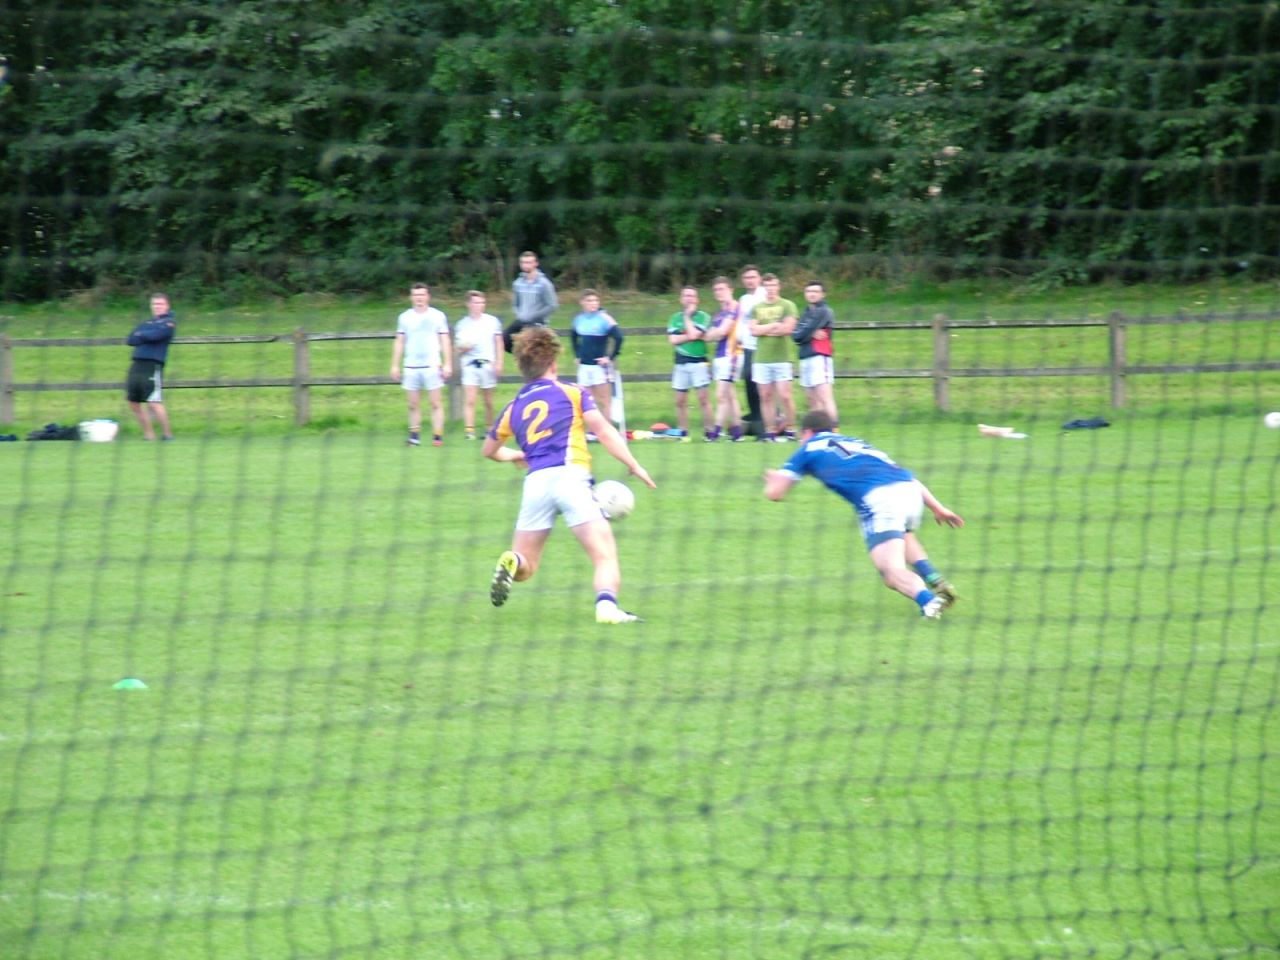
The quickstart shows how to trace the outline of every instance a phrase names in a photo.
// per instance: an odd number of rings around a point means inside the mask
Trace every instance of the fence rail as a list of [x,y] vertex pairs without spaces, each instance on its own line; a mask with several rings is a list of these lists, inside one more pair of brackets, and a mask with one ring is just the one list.
[[[1280,312],[1246,312],[1130,317],[1116,311],[1106,318],[1022,320],[954,320],[940,313],[928,321],[849,321],[836,324],[836,331],[892,331],[928,330],[932,332],[932,358],[928,367],[843,369],[835,373],[841,379],[932,379],[935,406],[942,411],[950,410],[950,384],[953,379],[1019,377],[1108,376],[1111,405],[1117,409],[1126,405],[1126,377],[1133,375],[1280,371],[1280,359],[1213,363],[1128,364],[1127,359],[1127,331],[1128,327],[1280,320]],[[1106,328],[1108,332],[1108,363],[1094,365],[1015,367],[954,367],[950,359],[951,331],[965,330],[1052,329],[1057,328]],[[395,332],[310,332],[300,328],[289,333],[269,334],[184,336],[174,339],[175,345],[291,343],[293,350],[293,376],[228,379],[177,379],[165,382],[165,389],[292,388],[296,425],[310,422],[310,388],[394,384],[389,376],[324,376],[311,373],[311,343],[394,338]],[[14,377],[13,351],[22,348],[123,346],[123,338],[16,338],[0,334],[0,423],[12,423],[17,392],[66,392],[122,389],[122,381],[55,381],[17,382]],[[628,374],[628,382],[667,382],[668,373]],[[665,327],[634,327],[627,330],[629,336],[665,335]],[[451,390],[451,416],[458,417],[458,390]],[[500,378],[505,383],[518,383],[520,378],[510,375]]]

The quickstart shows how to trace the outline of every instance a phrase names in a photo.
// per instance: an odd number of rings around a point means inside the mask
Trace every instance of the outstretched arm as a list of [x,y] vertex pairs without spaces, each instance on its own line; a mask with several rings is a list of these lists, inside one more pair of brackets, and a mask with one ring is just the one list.
[[771,501],[781,501],[787,494],[796,481],[792,476],[780,470],[768,469],[764,472],[764,496]]
[[939,524],[946,524],[952,527],[957,528],[964,526],[964,519],[946,507],[934,496],[924,484],[917,479],[916,482],[920,489],[925,504],[935,516],[935,521]]
[[630,473],[651,488],[656,488],[656,484],[645,469],[635,458],[625,441],[610,421],[596,408],[583,413],[583,420],[587,429],[594,433],[608,453],[627,467]]

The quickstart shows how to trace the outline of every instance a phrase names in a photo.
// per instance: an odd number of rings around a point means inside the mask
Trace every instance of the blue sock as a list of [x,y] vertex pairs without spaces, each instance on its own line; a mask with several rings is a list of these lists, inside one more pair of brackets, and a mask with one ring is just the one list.
[[917,561],[912,565],[920,577],[927,583],[934,583],[940,576],[938,572],[929,560],[926,558]]
[[605,590],[597,593],[596,602],[598,604],[602,602],[613,602],[616,606],[616,596],[610,591]]
[[933,592],[927,589],[923,589],[914,597],[915,601],[922,609],[931,601],[935,598]]

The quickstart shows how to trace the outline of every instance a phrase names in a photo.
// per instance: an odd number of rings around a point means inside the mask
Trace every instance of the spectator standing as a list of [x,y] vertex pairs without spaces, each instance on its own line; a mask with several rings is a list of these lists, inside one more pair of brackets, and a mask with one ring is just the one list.
[[438,447],[443,445],[444,412],[441,397],[442,385],[452,374],[452,353],[448,321],[443,312],[430,305],[430,291],[426,283],[415,283],[411,288],[411,307],[399,315],[390,370],[391,379],[401,383],[408,396],[409,446],[420,446],[421,419],[421,392],[426,390],[432,409],[433,445]]
[[454,339],[464,395],[463,404],[465,439],[475,441],[475,412],[478,393],[483,393],[486,430],[494,421],[494,391],[503,371],[503,332],[500,320],[485,311],[487,301],[483,292],[472,290],[466,294],[467,313],[455,324]]
[[825,287],[820,281],[812,280],[803,288],[806,305],[798,320],[791,337],[799,349],[800,383],[805,392],[808,411],[825,409],[838,426],[839,419],[834,394],[834,372],[833,349],[834,314],[825,299]]
[[513,337],[521,331],[531,326],[547,326],[552,313],[558,308],[558,301],[554,285],[540,269],[537,255],[531,251],[525,251],[519,255],[520,273],[512,284],[514,321],[504,330],[504,346],[507,353],[513,350]]
[[171,441],[173,437],[162,393],[162,374],[167,358],[167,353],[176,331],[176,324],[167,294],[157,292],[150,296],[150,316],[135,327],[128,336],[127,343],[134,348],[131,354],[131,363],[126,380],[126,398],[141,428],[144,440],[155,441],[156,435],[152,418],[160,424],[162,441]]
[[752,307],[749,324],[751,331],[758,339],[752,377],[759,388],[761,411],[764,420],[765,434],[758,439],[769,441],[783,441],[795,436],[787,430],[795,421],[795,409],[791,386],[794,376],[790,355],[789,339],[794,330],[798,314],[794,303],[780,297],[781,281],[773,273],[763,276],[764,299]]
[[577,385],[587,388],[603,416],[612,422],[612,383],[615,371],[615,361],[621,350],[624,338],[620,327],[612,316],[602,308],[599,292],[589,288],[583,291],[580,298],[581,311],[574,318],[571,330],[571,344],[578,362]]
[[737,334],[742,350],[742,362],[741,377],[744,381],[747,409],[744,419],[749,432],[763,430],[758,387],[752,376],[757,339],[750,331],[747,320],[754,306],[764,298],[761,270],[753,264],[747,264],[742,270],[740,275],[745,292],[738,298],[739,310],[739,320]]
[[734,297],[732,281],[720,275],[713,280],[713,294],[719,307],[705,336],[707,342],[716,344],[712,365],[712,376],[716,386],[716,418],[710,439],[718,441],[724,429],[728,431],[731,441],[738,442],[743,439],[740,408],[736,392],[736,383],[741,372],[742,350],[737,333],[740,313],[738,301]]
[[672,385],[674,391],[679,435],[682,441],[689,441],[688,390],[696,390],[703,416],[704,438],[712,441],[711,426],[714,419],[708,394],[710,379],[707,344],[704,338],[710,324],[710,317],[698,308],[699,296],[695,287],[687,285],[680,290],[681,309],[672,315],[667,324],[668,341],[675,349]]

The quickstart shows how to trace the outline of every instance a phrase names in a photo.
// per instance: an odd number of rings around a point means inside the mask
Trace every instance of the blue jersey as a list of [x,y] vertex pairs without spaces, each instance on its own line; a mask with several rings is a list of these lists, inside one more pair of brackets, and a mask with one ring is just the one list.
[[780,470],[796,481],[807,475],[813,475],[828,488],[861,510],[864,497],[872,490],[890,484],[914,480],[914,474],[895,463],[888,455],[860,439],[826,432],[815,435],[798,449]]
[[[599,358],[607,356],[616,356],[621,347],[621,331],[617,329],[617,322],[604,309],[591,312],[582,312],[576,315],[573,321],[571,335],[576,355],[581,364],[596,365]],[[612,355],[608,350],[611,331],[616,331],[613,336],[617,343]]]
[[127,343],[135,348],[130,355],[133,360],[151,360],[163,365],[167,359],[167,352],[176,330],[173,313],[169,311],[157,317],[151,317],[138,324],[127,338]]

